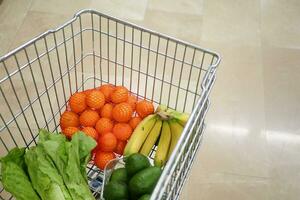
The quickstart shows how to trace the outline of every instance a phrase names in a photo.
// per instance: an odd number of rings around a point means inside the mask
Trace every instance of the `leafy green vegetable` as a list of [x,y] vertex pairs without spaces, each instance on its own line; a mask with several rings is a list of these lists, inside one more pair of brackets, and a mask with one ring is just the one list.
[[67,141],[63,135],[50,134],[43,130],[40,133],[40,138],[39,145],[41,145],[47,154],[51,159],[55,165],[59,173],[62,177],[65,184],[72,198],[78,200],[95,200],[88,186],[87,181],[85,168],[88,161],[90,157],[90,153],[92,149],[96,146],[96,141],[90,137],[81,132],[76,133],[72,138],[71,142]]
[[41,146],[38,146],[30,148],[26,153],[25,157],[25,161],[27,165],[29,174],[34,188],[38,193],[43,200],[72,200],[72,199],[64,183],[62,178],[59,174],[54,164]]
[[1,168],[2,180],[1,180],[6,191],[10,192],[17,200],[40,200],[39,196],[35,192],[29,179],[26,172],[26,166],[24,160],[25,148],[13,148],[5,157],[1,158]]

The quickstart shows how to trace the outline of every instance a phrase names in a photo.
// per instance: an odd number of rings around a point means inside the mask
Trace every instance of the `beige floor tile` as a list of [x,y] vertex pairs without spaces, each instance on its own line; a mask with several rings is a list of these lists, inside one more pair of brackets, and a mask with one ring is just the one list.
[[0,42],[1,46],[0,47],[0,57],[6,53],[11,49],[10,47],[13,40],[16,34],[16,31],[22,23],[26,15],[31,3],[31,0],[26,1],[18,0],[7,0],[2,2],[0,6]]
[[117,17],[122,19],[133,20],[143,20],[147,6],[147,4],[148,0],[129,0],[125,1],[119,0],[92,0],[91,7],[92,8],[100,12],[103,12],[104,14],[108,14],[114,17]]
[[203,15],[202,38],[204,41],[225,42],[230,42],[233,44],[239,44],[256,45],[256,46],[260,44],[260,5],[258,0],[244,2],[235,0],[225,1],[205,1],[203,6],[204,11]]
[[261,0],[261,20],[262,42],[274,46],[284,47],[299,48],[300,44],[299,34],[300,36],[300,23],[299,19],[300,15],[299,8],[300,10],[300,2],[296,0],[292,0],[286,1],[282,0],[278,1],[268,0]]
[[179,39],[198,44],[200,40],[202,32],[202,17],[197,15],[184,14],[176,13],[171,13],[163,11],[147,10],[144,21],[140,22],[136,22],[140,25],[158,32],[172,36]]
[[91,0],[66,0],[62,1],[52,0],[48,1],[38,0],[33,0],[32,5],[30,9],[32,11],[44,12],[48,13],[52,13],[62,15],[69,15],[69,18],[71,18],[74,14],[80,10],[88,8],[91,2]]
[[156,0],[149,0],[148,7],[148,9],[153,10],[163,11],[168,12],[185,14],[192,15],[202,15],[203,11],[203,0],[192,0],[188,1],[180,0],[175,1],[169,0],[162,1]]

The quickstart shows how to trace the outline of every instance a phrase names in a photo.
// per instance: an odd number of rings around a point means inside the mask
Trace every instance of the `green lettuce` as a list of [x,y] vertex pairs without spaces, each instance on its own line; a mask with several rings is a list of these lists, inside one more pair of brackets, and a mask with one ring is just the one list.
[[50,158],[46,153],[42,147],[38,145],[37,147],[32,147],[26,152],[25,157],[25,161],[28,168],[28,172],[33,186],[43,200],[72,200],[72,199],[64,183],[62,178],[59,174],[54,164]]
[[55,165],[65,184],[72,198],[78,200],[93,200],[95,199],[92,194],[87,183],[86,173],[85,169],[87,163],[90,158],[90,153],[92,149],[96,147],[96,141],[90,137],[81,132],[74,134],[71,141],[67,141],[63,135],[59,134],[51,134],[44,130],[40,131],[39,145],[41,145],[46,153],[51,159]]
[[27,174],[27,171],[26,166],[24,160],[25,148],[13,148],[5,157],[1,158],[1,170],[2,180],[1,180],[5,190],[9,192],[18,200],[40,200],[39,196],[36,193],[33,188],[29,178]]

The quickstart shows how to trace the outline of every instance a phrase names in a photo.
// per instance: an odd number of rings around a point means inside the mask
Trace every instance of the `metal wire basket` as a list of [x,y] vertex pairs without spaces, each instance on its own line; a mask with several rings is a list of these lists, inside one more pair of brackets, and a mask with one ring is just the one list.
[[[51,131],[59,131],[59,116],[66,108],[68,99],[73,92],[96,87],[104,83],[111,83],[117,85],[124,85],[141,98],[145,98],[152,101],[157,105],[164,104],[174,109],[190,113],[191,116],[175,149],[164,169],[160,179],[152,195],[151,200],[166,199],[178,199],[181,190],[200,144],[203,133],[205,115],[209,106],[208,98],[214,82],[217,66],[220,61],[219,54],[173,38],[92,10],[84,10],[77,13],[71,20],[54,30],[50,30],[35,38],[4,56],[0,60],[0,122],[0,156],[6,155],[9,150],[17,146],[24,146],[28,147],[36,145],[38,129],[45,128]],[[97,180],[101,184],[103,173],[91,164],[87,168],[90,184]],[[0,194],[1,199],[14,199],[1,185]],[[91,186],[96,198],[100,198],[100,190]],[[151,157],[155,154],[155,149],[152,150]]]

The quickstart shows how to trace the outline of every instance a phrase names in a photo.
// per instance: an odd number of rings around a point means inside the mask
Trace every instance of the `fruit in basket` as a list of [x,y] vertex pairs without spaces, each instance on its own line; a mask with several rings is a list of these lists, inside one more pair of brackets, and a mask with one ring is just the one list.
[[135,117],[133,117],[129,122],[129,124],[134,130],[137,126],[142,120],[140,117],[137,116]]
[[162,125],[162,121],[161,119],[157,119],[152,129],[148,135],[140,151],[140,153],[146,156],[150,153],[152,148],[155,144],[160,134]]
[[156,184],[159,179],[162,172],[160,168],[158,167],[148,167],[138,172],[130,179],[129,184],[129,192],[135,196],[140,196],[144,194],[147,194],[152,193],[153,190]]
[[113,152],[117,145],[117,139],[114,134],[110,133],[106,133],[101,135],[100,136],[98,140],[99,149],[102,151],[109,152]]
[[80,113],[84,111],[87,107],[86,101],[86,97],[85,93],[79,92],[74,93],[71,97],[70,96],[69,103],[70,107],[72,111],[76,113]]
[[70,139],[71,139],[74,134],[79,131],[80,131],[78,127],[68,127],[64,129],[62,130],[64,131],[62,131],[65,136]]
[[104,189],[104,193],[103,195],[105,199],[106,200],[124,200],[128,199],[128,192],[127,185],[125,183],[112,181],[107,184]]
[[147,157],[141,154],[137,153],[130,155],[125,161],[125,169],[126,167],[128,177],[130,177],[137,173],[138,172],[142,170],[151,166],[149,161]]
[[139,124],[134,130],[124,150],[124,155],[126,155],[127,156],[138,152],[143,144],[152,128],[155,123],[157,119],[157,115],[155,114],[154,114],[147,116],[144,120],[139,123]]
[[110,100],[110,95],[114,92],[115,88],[115,86],[110,84],[103,84],[105,85],[101,85],[99,88],[100,91],[104,94],[105,98],[105,99],[108,103]]
[[136,106],[136,110],[138,114],[141,118],[143,118],[153,113],[154,111],[154,107],[152,103],[148,101],[144,100],[137,102]]
[[100,118],[98,113],[97,112],[93,110],[88,109],[86,110],[81,114],[79,120],[80,118],[80,123],[83,127],[84,126],[94,127],[97,122],[99,119]]
[[161,167],[164,166],[165,162],[167,161],[169,149],[171,142],[171,130],[168,122],[166,121],[163,122],[163,123],[160,137],[156,152],[155,154],[154,161],[155,166]]
[[95,164],[99,169],[104,170],[105,167],[107,163],[111,160],[116,158],[115,154],[112,152],[106,152],[100,151],[98,150],[95,155],[95,159],[94,160]]
[[100,118],[97,122],[95,126],[96,129],[100,135],[108,132],[112,132],[113,127],[113,123],[110,119],[106,118]]
[[175,119],[173,119],[168,121],[172,135],[172,137],[169,149],[168,158],[170,157],[180,137],[184,127]]
[[131,105],[132,109],[135,110],[136,109],[137,97],[131,94],[130,96],[129,94],[127,101],[126,102]]
[[60,125],[62,130],[68,127],[78,127],[79,125],[79,118],[77,114],[71,111],[65,111],[61,116],[60,121]]
[[129,93],[128,89],[122,86],[117,86],[113,92],[111,93],[110,98],[112,102],[116,104],[120,103],[125,102],[128,100]]
[[152,195],[146,194],[145,194],[138,199],[139,200],[150,200],[151,196]]
[[117,145],[114,151],[116,153],[120,155],[123,155],[124,149],[127,143],[126,141],[118,140]]
[[127,181],[127,170],[124,168],[117,168],[119,169],[115,169],[112,173],[110,179],[110,181],[120,182],[127,183],[128,179]]
[[101,117],[103,117],[107,118],[112,119],[112,111],[114,106],[112,106],[114,105],[110,103],[106,103],[101,109],[100,113]]
[[131,135],[133,130],[132,129],[130,125],[126,123],[116,123],[113,128],[113,133],[119,141],[120,140],[126,141]]
[[82,129],[82,133],[83,132],[87,135],[91,137],[96,140],[98,139],[98,133],[95,128],[91,127],[85,127]]
[[112,111],[112,115],[114,120],[118,122],[127,122],[131,119],[133,112],[132,107],[127,103],[120,103],[116,105],[115,105]]
[[101,91],[95,90],[91,91],[86,97],[86,103],[90,108],[95,109],[100,109],[105,103],[105,98],[104,94]]

